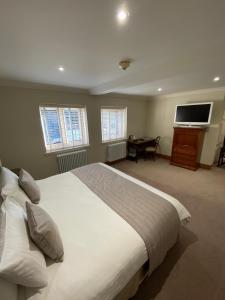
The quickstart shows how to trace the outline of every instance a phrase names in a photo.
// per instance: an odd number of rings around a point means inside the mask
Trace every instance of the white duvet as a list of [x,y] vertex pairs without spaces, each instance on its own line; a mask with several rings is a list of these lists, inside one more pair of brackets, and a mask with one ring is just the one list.
[[[43,290],[38,294],[29,289],[26,289],[26,299],[35,300],[112,300],[125,286],[128,282],[147,260],[147,253],[143,240],[133,228],[110,208],[90,190],[76,177],[69,172],[37,181],[41,191],[41,200],[40,205],[50,214],[57,224],[63,241],[65,256],[64,263],[54,263],[48,266],[48,274],[49,282],[48,287]],[[173,204],[177,211],[182,222],[189,219],[190,215],[186,209],[174,198],[153,188],[148,185],[112,168],[102,164],[104,166],[134,182],[162,196],[165,200]]]

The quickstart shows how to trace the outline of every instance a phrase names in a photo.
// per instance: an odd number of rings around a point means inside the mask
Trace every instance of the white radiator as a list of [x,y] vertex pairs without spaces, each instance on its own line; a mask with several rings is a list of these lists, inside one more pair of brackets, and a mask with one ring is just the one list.
[[73,152],[58,154],[57,157],[59,173],[61,173],[69,171],[75,168],[80,167],[87,164],[87,151],[85,150],[80,150],[82,151],[77,151]]
[[119,142],[121,143],[116,143],[108,145],[107,150],[107,161],[112,162],[126,157],[127,153],[127,146],[126,142]]

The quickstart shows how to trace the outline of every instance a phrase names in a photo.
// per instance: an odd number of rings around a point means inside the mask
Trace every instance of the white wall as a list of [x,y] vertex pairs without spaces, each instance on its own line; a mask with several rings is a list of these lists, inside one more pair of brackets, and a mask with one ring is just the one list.
[[36,178],[43,178],[57,173],[57,165],[55,155],[46,156],[39,115],[39,105],[48,103],[69,104],[85,104],[87,108],[88,125],[89,131],[90,145],[87,149],[89,162],[106,161],[106,144],[101,144],[101,134],[100,111],[100,106],[127,106],[128,112],[128,135],[133,134],[137,136],[142,136],[146,134],[147,101],[144,97],[124,96],[92,96],[85,94],[65,91],[9,87],[0,87],[0,135],[1,139],[0,148],[0,158],[5,166],[11,168],[22,167],[28,170]]
[[224,95],[224,91],[206,91],[191,92],[187,93],[170,95],[157,97],[152,97],[150,101],[148,106],[147,127],[147,134],[150,136],[154,136],[161,135],[160,148],[161,153],[169,156],[171,155],[173,135],[174,118],[175,110],[176,105],[181,104],[187,103],[202,102],[213,101],[214,103],[211,124],[209,128],[205,132],[203,147],[200,162],[203,164],[212,165],[214,161],[218,145],[219,126],[222,119],[225,107]]
[[32,173],[36,179],[43,178],[57,173],[57,166],[55,154],[46,156],[43,138],[40,124],[39,109],[39,105],[48,103],[63,104],[85,104],[87,108],[88,124],[89,129],[90,145],[87,149],[89,162],[106,161],[106,144],[101,144],[101,134],[100,111],[100,106],[127,106],[128,110],[128,135],[133,134],[136,136],[161,136],[160,149],[162,154],[170,155],[171,151],[173,134],[173,123],[175,108],[176,104],[204,101],[214,101],[214,108],[212,118],[212,123],[209,129],[206,131],[201,159],[201,163],[212,165],[218,144],[220,129],[219,125],[222,119],[225,108],[224,92],[204,92],[195,94],[191,93],[180,95],[172,95],[152,98],[149,101],[142,97],[117,95],[91,96],[87,94],[62,90],[51,90],[11,87],[0,87],[0,158],[5,165],[10,168],[23,167]]

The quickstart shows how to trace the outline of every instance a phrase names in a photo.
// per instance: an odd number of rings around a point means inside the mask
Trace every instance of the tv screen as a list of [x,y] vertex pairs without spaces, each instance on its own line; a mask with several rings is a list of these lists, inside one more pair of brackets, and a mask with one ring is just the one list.
[[201,104],[196,104],[178,105],[176,109],[175,122],[175,123],[186,124],[201,125],[206,124],[210,124],[211,113],[212,109],[212,103],[203,103]]

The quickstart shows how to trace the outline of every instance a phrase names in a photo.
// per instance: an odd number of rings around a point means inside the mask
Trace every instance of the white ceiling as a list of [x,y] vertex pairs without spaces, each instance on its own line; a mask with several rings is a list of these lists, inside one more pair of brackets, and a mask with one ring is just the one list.
[[[132,0],[126,1],[108,0],[0,0],[0,80],[14,80],[89,89],[92,94],[100,94],[115,92],[128,94],[151,95],[158,94],[157,87],[163,88],[163,93],[172,93],[197,89],[212,88],[225,86],[225,0]],[[115,16],[118,9],[125,4],[131,14],[125,25],[118,24]],[[118,63],[121,59],[131,57],[134,61],[127,71],[121,71],[118,67]],[[218,74],[222,80],[216,83],[211,80]],[[62,73],[57,70],[58,65],[63,65],[66,70]]]

